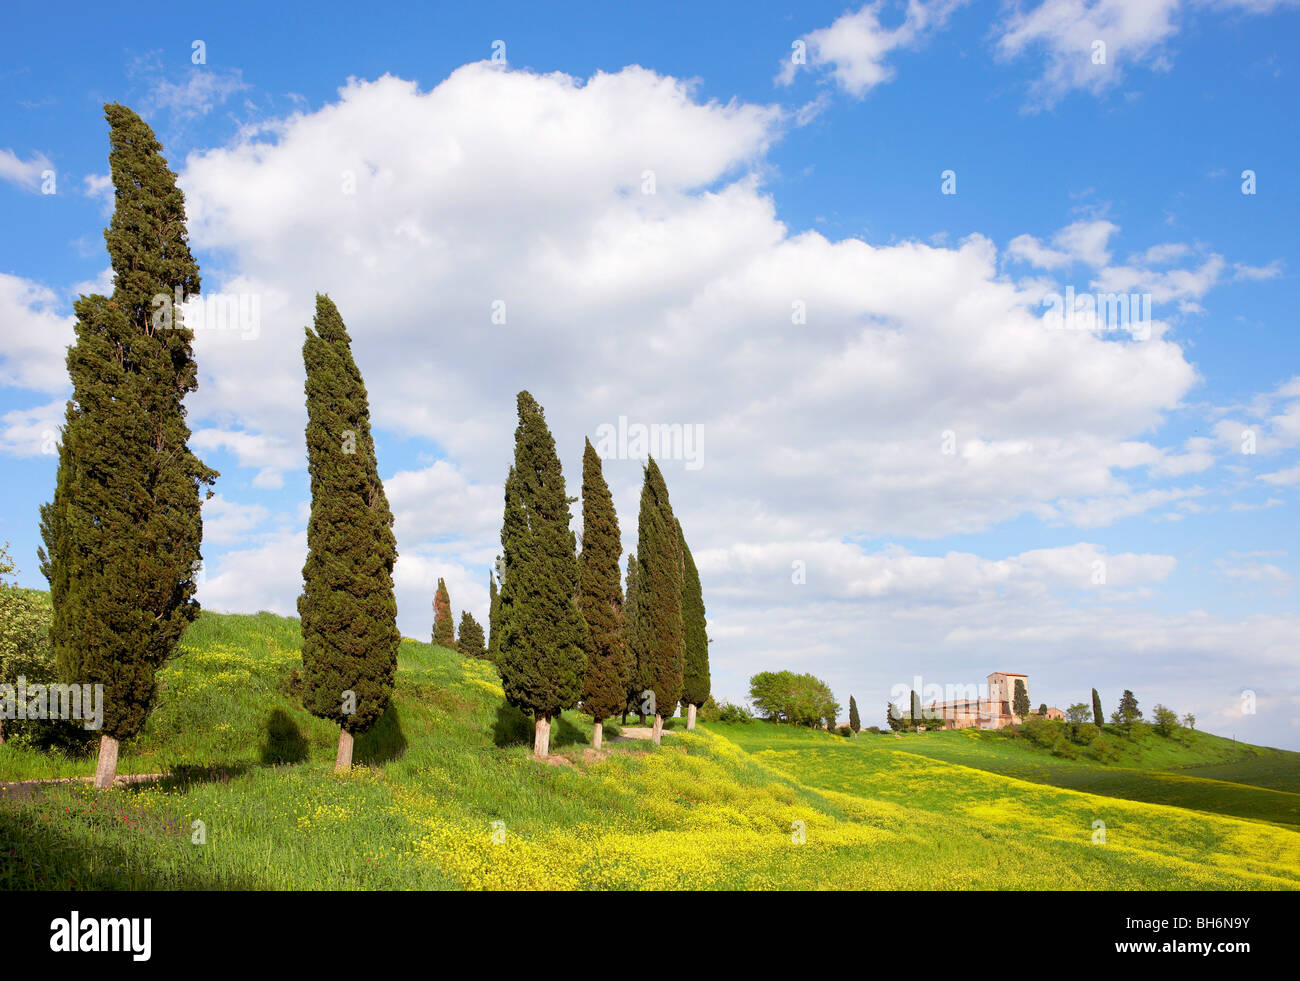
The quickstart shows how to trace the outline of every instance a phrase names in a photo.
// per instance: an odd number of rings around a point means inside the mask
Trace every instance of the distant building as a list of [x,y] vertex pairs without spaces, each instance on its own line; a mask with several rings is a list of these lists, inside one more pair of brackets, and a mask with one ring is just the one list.
[[[939,702],[933,700],[926,708],[926,715],[935,722],[941,721],[945,729],[979,728],[984,729],[1000,729],[1023,721],[1012,709],[1016,679],[1022,679],[1028,692],[1027,675],[1013,672],[996,672],[986,676],[988,696]],[[1053,718],[1054,711],[1060,719],[1065,715],[1058,709],[1048,709],[1048,717]]]

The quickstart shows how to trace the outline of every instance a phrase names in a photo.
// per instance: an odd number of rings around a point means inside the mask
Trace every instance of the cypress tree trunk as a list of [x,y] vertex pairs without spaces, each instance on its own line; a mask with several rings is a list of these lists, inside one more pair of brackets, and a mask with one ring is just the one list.
[[101,738],[98,754],[94,784],[96,788],[102,790],[109,789],[112,785],[116,776],[119,744],[117,739],[104,733]]
[[341,728],[336,757],[335,773],[344,773],[350,770],[352,763],[354,743],[354,735],[345,728]]
[[534,757],[540,759],[546,758],[549,754],[550,719],[548,715],[542,713],[537,715],[535,724]]
[[697,709],[696,705],[692,703],[688,704],[687,725],[687,731],[695,729]]
[[652,732],[653,742],[657,745],[661,744],[661,739],[663,728],[663,718],[662,714],[656,713],[654,720]]
[[593,748],[598,750],[602,748],[603,744],[603,722],[597,720],[593,725]]

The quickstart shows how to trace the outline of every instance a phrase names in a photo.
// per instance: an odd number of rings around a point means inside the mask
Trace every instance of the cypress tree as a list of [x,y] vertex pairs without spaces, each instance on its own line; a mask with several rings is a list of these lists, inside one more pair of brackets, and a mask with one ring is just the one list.
[[710,694],[710,681],[708,657],[708,640],[706,630],[706,614],[698,571],[681,529],[680,522],[676,522],[675,526],[681,546],[683,559],[682,607],[683,629],[683,686],[682,701],[687,704],[687,730],[694,730],[698,707],[706,702]]
[[910,694],[910,723],[914,729],[919,723],[922,716],[920,701],[919,697],[916,691],[912,690]]
[[303,350],[308,418],[306,438],[312,498],[307,538],[308,554],[303,570],[304,590],[297,603],[301,619],[305,707],[315,715],[341,724],[335,770],[342,772],[351,768],[354,734],[367,731],[385,712],[392,694],[400,638],[392,576],[397,554],[392,515],[378,471],[365,386],[351,352],[350,337],[332,300],[317,294],[314,329],[307,328]]
[[499,593],[495,570],[489,570],[489,629],[487,658],[495,663],[500,639],[499,626]]
[[[634,707],[640,709],[644,692],[646,691],[644,661],[641,655],[638,576],[637,571],[637,560],[635,554],[629,554],[626,581],[624,612],[624,641],[628,654],[630,671],[623,722],[627,721],[628,710]],[[641,722],[645,721],[642,711]]]
[[85,295],[75,304],[76,338],[65,359],[74,391],[66,408],[53,501],[41,508],[41,570],[49,581],[53,611],[50,639],[65,681],[104,685],[104,719],[95,776],[96,787],[108,788],[115,779],[119,741],[134,736],[145,723],[156,691],[156,672],[175,652],[181,636],[200,611],[194,596],[202,535],[200,492],[218,476],[191,452],[183,398],[197,388],[197,367],[192,355],[192,334],[171,304],[176,296],[195,296],[200,290],[199,269],[188,248],[184,199],[151,128],[125,105],[108,104],[104,112],[110,127],[110,167],[116,206],[105,236],[114,276],[113,296]]
[[542,758],[548,754],[551,718],[579,701],[586,670],[587,625],[576,603],[579,576],[574,537],[569,529],[570,509],[559,459],[541,407],[526,390],[517,397],[519,422],[515,434],[515,461],[506,480],[502,536],[505,572],[500,598],[501,639],[498,664],[508,702],[535,716],[534,755]]
[[449,597],[444,580],[440,576],[433,603],[434,619],[432,642],[437,645],[451,649],[455,649],[455,635]]
[[589,629],[586,675],[582,695],[583,709],[593,717],[593,748],[602,747],[604,719],[624,707],[632,668],[624,638],[623,595],[620,577],[621,536],[611,494],[603,476],[601,460],[588,439],[584,449],[582,491],[583,515],[583,546],[579,558],[579,604]]
[[666,487],[657,463],[651,457],[646,468],[641,498],[638,553],[638,630],[645,671],[646,688],[654,694],[654,742],[660,742],[665,714],[670,713],[682,696],[684,651],[682,604],[683,554]]
[[1097,688],[1092,688],[1092,706],[1095,723],[1099,731],[1103,728],[1104,718],[1101,701]]
[[1015,685],[1012,710],[1014,714],[1022,719],[1028,716],[1030,709],[1030,704],[1024,679],[1016,678]]
[[849,708],[849,725],[855,736],[857,735],[861,728],[860,717],[854,696],[850,695]]
[[464,656],[480,659],[486,658],[487,654],[482,627],[468,610],[462,612],[456,649]]

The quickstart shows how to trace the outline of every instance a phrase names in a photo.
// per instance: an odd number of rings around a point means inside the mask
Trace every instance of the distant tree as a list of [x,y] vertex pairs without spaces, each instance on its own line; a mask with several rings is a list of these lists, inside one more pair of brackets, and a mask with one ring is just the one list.
[[904,728],[904,720],[898,706],[893,702],[887,702],[886,715],[888,725],[891,731],[898,731]]
[[774,721],[813,727],[824,724],[828,718],[833,721],[838,715],[840,707],[834,700],[829,685],[810,674],[796,674],[787,670],[778,672],[760,672],[750,678],[750,701],[765,718]]
[[855,736],[857,735],[861,728],[860,718],[857,705],[854,696],[850,695],[849,708],[849,725]]
[[683,682],[682,701],[687,707],[687,730],[694,729],[697,707],[704,704],[710,693],[710,679],[706,625],[706,613],[698,570],[682,533],[681,524],[677,522],[676,527],[683,555],[682,606],[683,630]]
[[640,628],[641,624],[638,581],[638,562],[635,554],[629,554],[627,566],[624,611],[624,639],[629,659],[630,672],[623,720],[626,724],[628,711],[636,711],[644,725],[645,719],[643,699],[647,686]]
[[611,493],[603,475],[601,460],[588,439],[584,449],[582,487],[583,542],[579,560],[579,605],[588,626],[587,665],[582,695],[582,707],[593,719],[593,748],[602,748],[604,719],[626,706],[626,697],[632,666],[624,636],[624,600],[620,572],[621,542],[619,526]]
[[1117,710],[1112,716],[1112,723],[1127,735],[1130,731],[1133,723],[1141,719],[1142,715],[1135,697],[1130,690],[1124,690]]
[[1195,729],[1196,717],[1190,711],[1183,716],[1182,723],[1186,728],[1193,730]]
[[75,303],[75,342],[65,350],[72,391],[66,405],[52,502],[41,507],[41,570],[49,581],[52,611],[50,638],[62,678],[69,683],[104,685],[104,714],[95,777],[96,788],[110,787],[116,775],[119,742],[135,736],[144,725],[156,696],[156,672],[177,653],[182,635],[200,611],[195,600],[202,534],[201,495],[218,475],[192,453],[184,399],[197,388],[198,369],[192,353],[193,333],[170,303],[178,295],[189,299],[200,291],[199,269],[188,247],[185,200],[152,129],[130,108],[112,103],[103,108],[109,125],[109,160],[115,207],[105,238],[113,274],[113,295],[85,295]]
[[1041,703],[1038,709],[1038,713],[1040,717],[1046,718],[1047,712],[1047,707],[1045,703]]
[[914,728],[922,721],[923,717],[920,700],[917,692],[913,689],[910,694],[910,699],[909,703],[910,709],[909,722],[911,727]]
[[1089,721],[1090,712],[1088,706],[1084,703],[1075,703],[1066,708],[1066,715],[1067,721],[1073,724],[1083,724]]
[[[7,542],[0,549],[0,684],[16,685],[20,675],[29,684],[49,684],[58,682],[56,660],[49,644],[50,612],[49,605],[38,592],[21,588],[7,580],[17,571],[10,557]],[[0,745],[5,741],[4,718],[0,715]]]
[[480,659],[487,658],[487,652],[483,629],[468,610],[462,612],[456,649],[464,656]]
[[641,497],[638,546],[638,613],[641,653],[644,660],[646,688],[654,694],[653,742],[660,743],[664,716],[670,714],[681,698],[683,682],[684,629],[682,609],[683,553],[666,486],[658,464],[651,456],[647,463]]
[[351,352],[350,337],[333,301],[317,294],[314,329],[307,329],[303,350],[306,378],[308,468],[311,480],[311,508],[307,532],[308,555],[303,570],[303,592],[298,601],[301,624],[305,707],[313,714],[341,725],[335,771],[351,768],[354,735],[369,730],[387,709],[393,688],[400,640],[392,575],[397,555],[392,515],[378,471],[365,386]]
[[514,462],[506,481],[502,534],[505,569],[500,597],[501,639],[497,664],[508,703],[534,715],[534,756],[542,758],[548,755],[551,718],[578,703],[586,671],[587,625],[577,605],[579,573],[575,539],[570,529],[571,514],[560,462],[540,404],[525,390],[517,395],[518,423],[515,434]]
[[433,635],[432,642],[436,645],[455,650],[455,635],[449,596],[444,579],[440,576],[433,603],[434,615]]
[[487,650],[487,658],[495,662],[500,639],[499,632],[499,593],[495,568],[489,571],[489,630]]
[[1013,714],[1023,719],[1029,714],[1030,706],[1029,698],[1024,680],[1018,677],[1015,681],[1014,694],[1012,708]]
[[1156,704],[1153,710],[1153,726],[1160,735],[1168,737],[1174,735],[1180,728],[1179,719],[1177,713],[1162,704]]

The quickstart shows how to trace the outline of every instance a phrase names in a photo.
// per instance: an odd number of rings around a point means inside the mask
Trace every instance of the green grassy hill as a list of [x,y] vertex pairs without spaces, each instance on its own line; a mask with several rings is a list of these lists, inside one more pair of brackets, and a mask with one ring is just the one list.
[[[297,621],[274,617],[204,614],[186,635],[182,655],[164,670],[158,703],[145,731],[123,747],[122,772],[169,772],[167,781],[99,794],[81,784],[49,784],[0,792],[0,889],[35,888],[1129,888],[1300,889],[1300,833],[1294,813],[1299,755],[1245,747],[1197,733],[1184,745],[1163,745],[1144,732],[1115,767],[1058,760],[1038,748],[989,732],[843,737],[758,723],[673,731],[658,748],[644,741],[615,742],[598,754],[588,747],[589,719],[569,713],[552,730],[561,763],[530,759],[528,720],[505,705],[493,667],[426,644],[402,641],[394,706],[379,726],[356,743],[356,772],[341,779],[332,773],[337,729],[304,713],[293,698],[293,671],[300,664]],[[0,745],[0,780],[89,775],[93,762]],[[1106,844],[1094,844],[1094,821],[1105,821]]]

